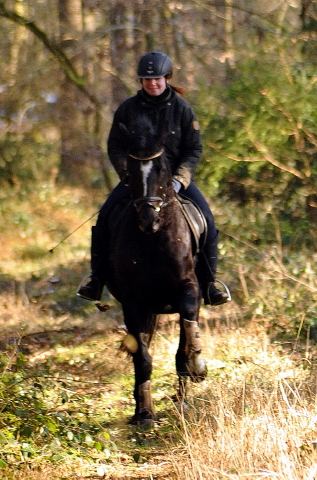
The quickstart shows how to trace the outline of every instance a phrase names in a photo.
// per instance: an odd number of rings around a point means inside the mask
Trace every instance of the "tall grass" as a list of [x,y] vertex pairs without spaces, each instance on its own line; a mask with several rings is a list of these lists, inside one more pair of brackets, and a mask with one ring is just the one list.
[[317,466],[317,451],[316,366],[303,355],[282,353],[277,346],[271,347],[258,336],[246,336],[245,332],[236,331],[229,334],[216,335],[215,358],[222,357],[221,352],[228,351],[228,357],[222,360],[223,366],[212,370],[204,392],[193,397],[192,409],[187,418],[180,417],[182,428],[182,439],[187,458],[181,462],[174,457],[174,467],[179,479],[210,479],[275,478],[291,480],[298,479],[312,480],[316,478]]

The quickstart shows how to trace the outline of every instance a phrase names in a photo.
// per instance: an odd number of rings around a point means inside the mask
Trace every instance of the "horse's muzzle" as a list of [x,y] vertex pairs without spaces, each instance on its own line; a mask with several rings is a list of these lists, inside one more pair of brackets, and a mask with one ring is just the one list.
[[137,199],[134,203],[134,205],[138,214],[138,224],[141,231],[145,233],[150,234],[157,232],[160,228],[161,221],[160,218],[160,212],[163,205],[164,207],[164,202],[162,198],[158,197],[145,197]]
[[160,219],[157,215],[151,222],[147,221],[142,221],[142,219],[139,219],[139,227],[141,231],[147,234],[151,234],[157,232],[160,228],[160,223],[161,225]]

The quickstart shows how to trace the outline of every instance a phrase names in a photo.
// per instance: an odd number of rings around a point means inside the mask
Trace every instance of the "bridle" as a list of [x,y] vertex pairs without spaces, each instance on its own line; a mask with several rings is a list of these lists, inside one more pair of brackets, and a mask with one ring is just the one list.
[[[170,200],[166,203],[162,197],[156,197],[146,196],[144,197],[138,198],[138,199],[134,201],[134,205],[138,213],[139,213],[143,206],[148,205],[154,208],[155,212],[160,212],[162,207],[164,207],[170,203],[172,201]],[[128,152],[128,156],[136,160],[143,161],[149,161],[153,159],[157,158],[163,154],[165,149],[161,149],[160,151],[148,157],[143,157],[143,158],[135,156],[129,153]]]
[[142,197],[134,201],[134,205],[138,213],[139,213],[142,208],[144,205],[148,205],[154,208],[155,212],[160,212],[161,208],[167,205],[170,202],[165,203],[163,199],[160,197]]

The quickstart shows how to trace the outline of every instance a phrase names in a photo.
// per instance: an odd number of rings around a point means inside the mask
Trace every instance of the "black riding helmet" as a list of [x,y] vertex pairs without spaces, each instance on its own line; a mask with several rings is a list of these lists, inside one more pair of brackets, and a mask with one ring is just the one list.
[[141,78],[157,78],[169,76],[169,79],[172,75],[172,63],[170,58],[165,54],[161,52],[157,51],[153,51],[142,56],[139,62],[137,71],[137,75]]

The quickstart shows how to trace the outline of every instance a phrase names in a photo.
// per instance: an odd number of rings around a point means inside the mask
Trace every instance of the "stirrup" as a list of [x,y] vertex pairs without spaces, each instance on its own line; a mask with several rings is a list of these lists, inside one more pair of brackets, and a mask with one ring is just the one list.
[[[95,302],[100,302],[101,297],[103,288],[103,286],[96,276],[95,278],[94,276],[90,274],[90,275],[86,276],[81,282],[77,291],[77,296],[78,296],[87,300]],[[92,282],[96,282],[96,289],[95,289],[90,285],[88,284],[94,283]],[[87,284],[87,285],[83,285],[84,283],[88,278],[92,279]],[[87,289],[87,293],[83,291],[87,286],[88,288]],[[90,290],[92,295],[89,295],[89,290]]]
[[228,298],[227,302],[231,301],[232,299],[229,287],[222,281],[218,279],[217,279],[214,281],[221,283],[225,289],[228,296]]
[[[222,305],[226,303],[231,300],[231,296],[229,288],[221,281],[219,280],[214,280],[214,281],[207,283],[203,288],[203,292],[202,292],[205,304],[206,305],[217,306]],[[215,282],[217,281],[220,283],[225,287],[226,291],[226,292],[220,290],[216,287]]]
[[91,278],[91,274],[90,274],[86,276],[81,280],[81,281],[78,287],[77,291],[77,295],[78,295],[78,291],[80,290],[83,285],[84,282],[89,278]]

